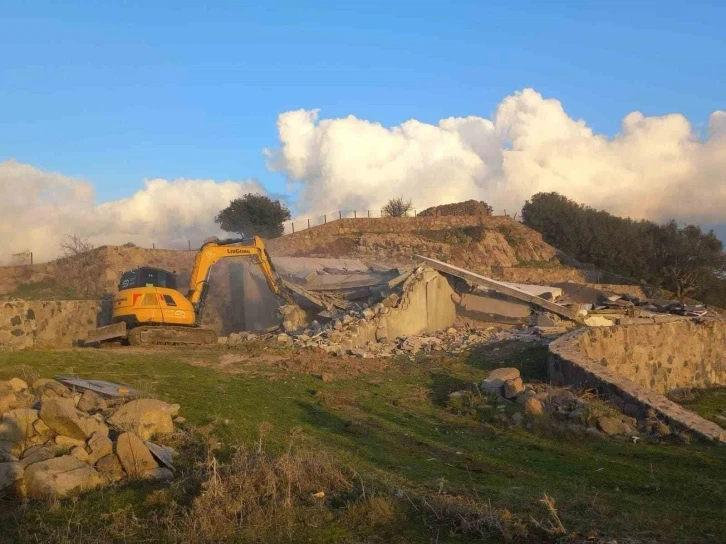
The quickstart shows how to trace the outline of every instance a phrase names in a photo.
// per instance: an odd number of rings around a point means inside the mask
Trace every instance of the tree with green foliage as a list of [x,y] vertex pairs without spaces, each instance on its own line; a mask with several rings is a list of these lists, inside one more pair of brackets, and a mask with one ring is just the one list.
[[221,210],[215,218],[215,222],[225,231],[236,233],[243,237],[259,236],[263,238],[274,238],[282,235],[284,231],[283,223],[291,218],[289,210],[278,200],[273,201],[268,196],[249,193],[240,198],[232,200],[227,208]]
[[579,204],[557,193],[537,193],[525,203],[522,212],[523,223],[542,234],[545,241],[580,261],[594,265],[603,270],[629,277],[672,292],[680,299],[698,294],[699,300],[716,305],[726,305],[726,255],[721,242],[712,231],[705,233],[697,225],[687,225],[681,228],[674,220],[662,225],[649,221],[618,217],[603,211]]

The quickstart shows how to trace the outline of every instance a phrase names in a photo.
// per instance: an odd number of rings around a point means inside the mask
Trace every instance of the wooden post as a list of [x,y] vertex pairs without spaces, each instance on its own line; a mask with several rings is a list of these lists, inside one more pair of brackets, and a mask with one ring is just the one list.
[[31,252],[30,255],[30,263],[32,267],[33,264],[33,252]]
[[370,218],[370,210],[368,210],[368,218]]
[[358,211],[354,210],[354,218],[357,218],[357,212]]
[[327,224],[327,214],[325,214],[324,217],[324,223]]
[[308,229],[310,229],[310,220],[309,218],[307,219]]
[[292,233],[294,233],[295,232],[294,227],[294,222],[291,222],[292,229]]
[[339,211],[339,219],[342,219],[342,211]]

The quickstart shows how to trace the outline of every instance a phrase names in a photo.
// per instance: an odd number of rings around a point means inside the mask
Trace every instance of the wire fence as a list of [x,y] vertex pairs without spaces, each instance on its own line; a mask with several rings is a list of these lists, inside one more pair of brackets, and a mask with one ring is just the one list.
[[[304,230],[338,220],[343,219],[370,218],[375,218],[390,217],[381,209],[376,210],[341,210],[332,212],[314,217],[292,220],[284,223],[284,235],[290,234]],[[404,213],[406,217],[416,217],[421,210],[412,209]]]
[[33,252],[29,251],[23,251],[23,252],[5,255],[0,255],[0,265],[7,266],[21,266],[30,265],[34,264],[34,257]]

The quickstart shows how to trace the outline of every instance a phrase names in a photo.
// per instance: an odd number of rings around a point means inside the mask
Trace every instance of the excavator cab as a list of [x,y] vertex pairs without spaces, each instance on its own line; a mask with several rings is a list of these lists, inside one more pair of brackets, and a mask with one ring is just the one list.
[[176,275],[163,269],[148,267],[140,267],[123,273],[119,281],[118,287],[118,291],[139,287],[160,287],[164,288],[177,289],[177,280]]

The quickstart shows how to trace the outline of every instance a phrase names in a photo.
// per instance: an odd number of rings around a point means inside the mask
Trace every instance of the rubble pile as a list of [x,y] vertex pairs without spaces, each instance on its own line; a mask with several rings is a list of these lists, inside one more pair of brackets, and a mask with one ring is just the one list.
[[176,454],[172,448],[154,443],[152,439],[167,437],[174,432],[174,417],[178,423],[184,420],[177,417],[180,407],[156,399],[104,394],[102,388],[70,385],[54,379],[39,378],[30,385],[17,377],[0,383],[0,494],[13,494],[21,498],[50,499],[76,495],[106,485],[124,480],[170,480],[174,478],[172,460]]
[[497,412],[496,420],[520,426],[526,418],[547,417],[574,432],[603,437],[621,437],[635,441],[645,436],[661,439],[673,438],[683,442],[689,442],[689,436],[671,427],[651,409],[640,419],[635,419],[638,414],[635,410],[629,415],[587,393],[579,396],[568,389],[557,387],[544,383],[525,384],[517,368],[499,368],[490,372],[487,378],[476,385],[477,392],[467,390],[455,391],[449,395],[449,408],[458,409],[467,404],[478,403],[485,409],[489,408]]

